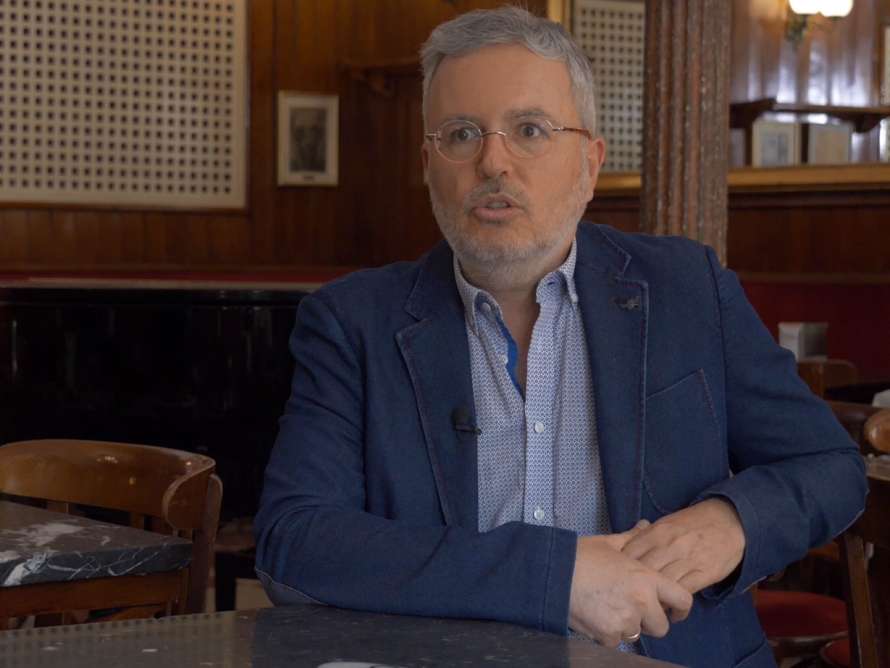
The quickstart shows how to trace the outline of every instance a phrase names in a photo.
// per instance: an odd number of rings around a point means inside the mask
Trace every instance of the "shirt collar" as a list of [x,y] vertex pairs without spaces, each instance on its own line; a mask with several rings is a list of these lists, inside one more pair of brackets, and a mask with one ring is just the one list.
[[[473,333],[477,334],[477,307],[484,303],[489,303],[495,316],[500,319],[500,308],[496,300],[486,291],[470,284],[464,276],[456,254],[453,254],[453,268],[455,280],[464,308],[467,320]],[[578,299],[574,277],[577,257],[577,242],[574,238],[570,251],[566,259],[560,267],[544,276],[539,282],[536,291],[536,296],[539,303],[545,299],[545,287],[551,282],[553,277],[558,277],[573,307],[577,308]]]
[[574,276],[577,258],[577,240],[573,239],[572,245],[569,254],[563,264],[554,271],[539,282],[538,289],[540,292],[541,287],[549,276],[556,274],[561,276],[569,299],[573,306],[577,306],[578,298]]
[[482,301],[488,301],[495,307],[499,309],[496,300],[489,294],[485,291],[470,284],[463,275],[456,253],[453,257],[453,268],[456,284],[463,304],[466,317],[472,332],[478,335],[476,318],[477,312],[475,306]]

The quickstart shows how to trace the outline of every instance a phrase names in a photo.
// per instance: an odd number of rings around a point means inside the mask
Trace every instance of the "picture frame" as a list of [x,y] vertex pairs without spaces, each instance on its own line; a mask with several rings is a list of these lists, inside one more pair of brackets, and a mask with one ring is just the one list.
[[890,104],[890,25],[884,25],[882,30],[881,51],[881,79],[880,96],[881,104],[885,105]]
[[293,91],[278,91],[277,148],[277,182],[279,186],[338,186],[339,116],[339,98],[335,95],[312,94]]
[[760,119],[754,122],[751,127],[751,165],[757,167],[778,167],[795,165],[799,163],[800,149],[800,127],[798,123]]
[[644,0],[547,0],[547,18],[560,23],[570,33],[589,61],[592,70],[598,99],[597,126],[608,147],[606,160],[601,169],[601,175],[634,174],[641,172],[643,158],[643,103],[644,93],[646,4]]
[[572,24],[573,0],[547,0],[547,18],[558,23],[561,23],[566,30],[571,32]]
[[[880,92],[879,90],[881,104],[886,105],[890,104],[890,25],[883,25],[881,33],[880,58],[881,76]],[[890,162],[890,123],[886,118],[880,122],[880,132],[881,136],[879,152],[879,160],[882,162]]]
[[808,164],[834,165],[841,164],[848,164],[851,159],[851,144],[853,132],[852,126],[848,123],[834,124],[818,124],[808,123],[803,126],[802,158]]
[[[172,3],[147,3],[140,0],[115,0],[112,4],[74,0],[63,3],[17,3],[36,11],[0,12],[0,114],[23,121],[0,128],[0,150],[19,141],[23,149],[31,143],[35,150],[1,150],[0,161],[0,203],[24,208],[71,207],[105,211],[158,211],[246,213],[249,209],[251,31],[249,27],[251,7],[247,0],[188,3],[189,11],[172,11]],[[72,51],[90,52],[91,33],[122,45],[144,43],[147,48],[123,49],[96,46],[98,57],[43,57],[67,49],[69,31],[37,29],[43,20],[66,22],[69,11],[73,25],[95,26],[83,34],[84,46],[72,46]],[[158,6],[158,37],[150,39],[149,4]],[[7,96],[2,91],[40,91],[45,80],[47,94]],[[112,19],[109,15],[138,17],[144,12],[145,20]],[[3,34],[29,36],[25,41],[2,39]],[[20,60],[28,67],[2,67]],[[76,82],[100,84],[82,89]],[[167,68],[177,61],[177,75]]]

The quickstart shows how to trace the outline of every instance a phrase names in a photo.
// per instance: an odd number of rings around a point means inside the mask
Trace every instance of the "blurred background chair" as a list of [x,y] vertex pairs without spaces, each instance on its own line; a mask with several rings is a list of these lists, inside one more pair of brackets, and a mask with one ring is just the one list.
[[839,386],[845,386],[855,384],[859,379],[858,369],[850,362],[842,359],[801,359],[797,364],[798,373],[816,395],[824,398],[828,389]]
[[208,457],[172,449],[124,443],[58,439],[14,442],[0,447],[0,493],[37,501],[49,510],[68,513],[100,514],[94,518],[188,539],[193,543],[191,564],[175,578],[159,578],[149,597],[144,586],[129,591],[123,578],[108,587],[107,600],[84,601],[75,595],[58,597],[51,612],[64,613],[89,609],[115,609],[114,613],[102,619],[143,617],[164,614],[203,612],[211,558],[220,512],[223,485],[214,473],[215,461]]
[[[831,643],[822,650],[821,658],[827,665],[838,668],[853,666],[863,668],[885,668],[890,665],[890,462],[873,459],[869,462],[869,493],[864,514],[841,537],[841,555],[851,637]],[[890,455],[890,409],[884,409],[870,417],[864,427],[865,438],[874,451]]]
[[[830,595],[833,572],[839,574],[839,550],[836,541],[810,550],[806,558],[788,569],[794,573],[794,578],[786,578],[785,589],[758,588],[755,594],[755,604],[758,616],[778,661],[791,658],[816,658],[822,648],[833,641],[845,638],[848,632],[847,604],[839,595]],[[863,403],[827,401],[835,416],[864,454],[871,450],[866,437],[868,421],[881,410]]]
[[864,454],[873,454],[873,447],[868,440],[866,432],[866,426],[870,418],[881,411],[880,408],[864,403],[828,400],[826,403],[830,406],[835,416],[851,437],[860,447]]
[[883,409],[871,416],[866,423],[864,427],[865,437],[869,445],[875,450],[883,454],[890,454],[890,409]]

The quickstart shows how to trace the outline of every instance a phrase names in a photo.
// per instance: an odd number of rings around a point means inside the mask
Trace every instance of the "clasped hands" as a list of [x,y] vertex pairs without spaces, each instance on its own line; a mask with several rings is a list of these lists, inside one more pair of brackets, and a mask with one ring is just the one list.
[[635,640],[641,633],[657,637],[667,635],[670,624],[686,619],[690,611],[695,593],[726,578],[741,562],[745,546],[744,532],[734,507],[727,500],[712,498],[663,517],[651,524],[642,519],[632,530],[618,534],[579,537],[570,597],[569,627],[609,647],[616,647],[621,640]]

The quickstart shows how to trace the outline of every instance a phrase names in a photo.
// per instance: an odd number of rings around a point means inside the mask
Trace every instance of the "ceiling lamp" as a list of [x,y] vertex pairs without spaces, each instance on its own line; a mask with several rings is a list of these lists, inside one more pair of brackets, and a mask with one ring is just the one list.
[[851,12],[853,5],[853,0],[788,0],[788,5],[791,11],[786,17],[785,30],[785,38],[796,48],[801,42],[810,25],[810,16],[820,14],[833,21],[845,17]]
[[823,3],[821,0],[789,0],[790,9],[797,14],[806,15],[819,13]]
[[852,9],[853,5],[853,0],[789,0],[789,5],[792,11],[799,15],[811,15],[819,13],[827,17],[844,17],[848,15]]
[[820,13],[827,17],[845,17],[851,12],[853,5],[853,0],[822,0],[821,4]]

